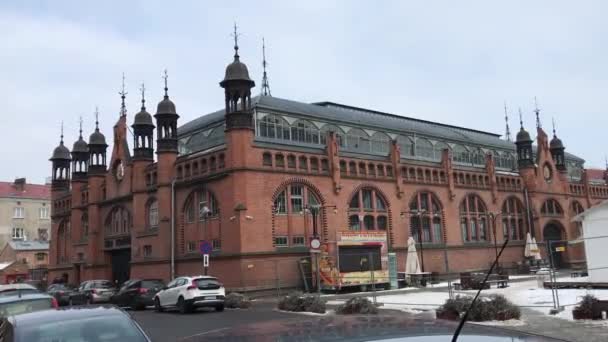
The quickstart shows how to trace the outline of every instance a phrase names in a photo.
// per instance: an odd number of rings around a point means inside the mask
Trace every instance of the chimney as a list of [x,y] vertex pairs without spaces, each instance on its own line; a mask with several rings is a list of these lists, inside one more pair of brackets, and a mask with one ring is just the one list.
[[16,190],[22,192],[25,190],[26,178],[16,178],[14,182],[14,186]]

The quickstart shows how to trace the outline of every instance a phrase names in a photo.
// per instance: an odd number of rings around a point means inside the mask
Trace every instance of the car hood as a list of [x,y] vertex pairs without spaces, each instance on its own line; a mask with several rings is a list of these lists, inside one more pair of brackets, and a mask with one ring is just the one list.
[[[401,317],[390,315],[359,316],[355,315],[348,316],[337,315],[310,319],[302,318],[295,320],[282,320],[220,329],[188,337],[180,341],[192,342],[197,341],[320,341],[338,341],[349,342],[356,341],[415,342],[450,341],[457,326],[457,322]],[[548,337],[530,335],[517,331],[466,323],[458,340],[465,342],[469,341],[490,342],[524,341],[528,342],[537,341],[542,342],[559,341]]]

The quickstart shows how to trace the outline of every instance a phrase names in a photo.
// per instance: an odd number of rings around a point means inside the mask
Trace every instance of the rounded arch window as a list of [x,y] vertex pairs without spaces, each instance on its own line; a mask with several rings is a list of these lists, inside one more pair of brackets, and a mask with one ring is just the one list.
[[320,140],[321,144],[326,145],[327,143],[327,139],[329,132],[334,132],[338,145],[338,146],[343,147],[344,145],[344,134],[342,130],[338,127],[334,125],[328,124],[326,124],[321,128],[320,133]]
[[369,187],[364,187],[353,194],[349,202],[349,230],[361,230],[361,228],[368,230],[388,230],[387,209],[387,203],[384,197],[376,189]]
[[294,183],[288,185],[275,197],[273,207],[275,214],[303,214],[306,207],[307,206],[319,205],[321,203],[318,197],[311,188],[303,184],[298,183]]
[[150,229],[154,229],[158,228],[159,223],[158,208],[158,202],[156,199],[152,199],[148,204],[147,211],[147,218],[148,228]]
[[282,118],[278,116],[274,115],[266,115],[264,118],[257,120],[258,124],[258,136],[276,139],[290,140],[290,128],[288,123]]
[[105,230],[106,236],[120,235],[124,235],[129,233],[131,229],[131,217],[129,211],[123,207],[119,206],[113,208],[110,212],[106,218],[105,225]]
[[206,189],[199,189],[191,193],[187,199],[184,208],[184,217],[186,222],[195,222],[196,220],[203,221],[208,218],[217,217],[219,214],[219,207],[217,199],[211,192]]
[[572,204],[572,211],[574,215],[577,215],[582,213],[583,211],[584,213],[584,207],[577,201],[573,201]]
[[547,216],[561,216],[563,215],[563,211],[561,206],[556,200],[552,199],[547,199],[543,204],[541,208],[541,214]]
[[462,239],[466,242],[485,241],[488,239],[488,225],[487,210],[485,204],[479,196],[473,194],[465,196],[460,205],[460,219]]
[[371,149],[373,153],[380,153],[384,154],[389,152],[389,143],[390,139],[388,135],[384,133],[380,132],[375,132],[371,138]]
[[524,240],[524,232],[527,226],[526,227],[524,216],[524,211],[522,202],[517,197],[510,197],[503,202],[502,213],[503,239],[520,240]]
[[291,140],[294,141],[307,143],[312,144],[319,144],[319,131],[314,125],[307,121],[303,120],[299,120],[291,126]]
[[346,136],[346,148],[352,151],[370,153],[370,137],[364,130],[354,128],[349,130]]
[[410,203],[410,229],[411,235],[417,242],[440,243],[443,241],[443,223],[441,218],[442,208],[441,204],[436,196],[429,192],[420,192],[415,194]]

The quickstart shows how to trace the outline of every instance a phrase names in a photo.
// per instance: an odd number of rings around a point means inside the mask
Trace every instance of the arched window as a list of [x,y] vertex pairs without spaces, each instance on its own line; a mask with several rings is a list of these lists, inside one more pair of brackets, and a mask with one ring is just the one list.
[[359,230],[363,228],[366,230],[387,230],[387,203],[383,196],[376,189],[369,187],[365,187],[356,192],[351,198],[349,202],[349,228],[352,230]]
[[437,161],[441,161],[443,152],[443,150],[448,149],[449,151],[449,145],[447,145],[447,143],[440,141],[438,142],[436,142],[433,147],[434,153],[434,157],[433,159]]
[[334,132],[336,137],[339,148],[344,146],[344,132],[338,127],[334,125],[326,124],[321,128],[320,133],[320,143],[324,145],[328,144],[327,143],[327,139],[329,132]]
[[58,264],[65,264],[69,262],[68,253],[68,249],[67,247],[70,240],[70,235],[69,231],[70,229],[69,225],[69,221],[64,220],[59,224],[57,236],[57,254]]
[[147,226],[148,229],[157,229],[159,224],[158,207],[158,201],[154,199],[148,203]]
[[[580,214],[584,211],[584,207],[577,201],[573,201],[571,207],[572,212],[572,216],[575,216]],[[578,221],[574,221],[576,222],[573,222],[575,231],[574,237],[582,237],[583,233],[582,226],[582,222]]]
[[572,211],[574,216],[582,213],[583,211],[584,213],[584,207],[577,201],[573,201],[572,204]]
[[443,233],[441,216],[442,208],[440,203],[435,195],[429,192],[420,192],[415,194],[410,203],[410,229],[411,235],[417,242],[421,241],[431,243],[441,243],[443,239],[442,231]]
[[267,152],[264,152],[263,155],[263,165],[266,166],[272,166],[272,157],[271,153]]
[[184,216],[185,222],[191,223],[198,219],[200,221],[204,221],[205,219],[215,217],[219,215],[219,205],[214,195],[209,191],[205,189],[200,189],[191,193],[186,200],[184,207]]
[[417,140],[416,138],[415,149],[415,153],[416,157],[426,158],[429,159],[433,159],[434,154],[433,153],[433,146],[429,140],[424,138],[418,138]]
[[105,233],[106,237],[110,236],[119,235],[125,235],[130,233],[132,223],[130,213],[126,208],[119,206],[113,208],[107,216],[105,222]]
[[367,133],[360,129],[356,129],[352,128],[354,129],[349,130],[346,137],[347,141],[346,148],[351,151],[369,153],[371,148],[370,143],[370,139]]
[[371,138],[371,149],[373,153],[387,154],[389,151],[389,142],[390,140],[388,135],[384,133],[378,132],[376,132]]
[[291,140],[294,141],[312,144],[319,144],[319,131],[314,125],[307,121],[303,120],[298,120],[291,128]]
[[295,183],[286,186],[276,197],[274,201],[274,212],[277,214],[303,214],[306,206],[318,205],[321,203],[319,199],[312,189],[303,184]]
[[523,240],[525,232],[527,226],[525,221],[523,205],[519,199],[515,197],[511,197],[506,199],[503,205],[502,210],[503,236],[504,239],[519,240]]
[[452,150],[454,163],[455,162],[470,164],[471,163],[469,150],[464,146],[460,145],[455,145]]
[[86,212],[82,214],[81,221],[81,230],[82,228],[81,234],[81,238],[82,240],[86,240],[88,238],[89,230],[88,215]]
[[399,135],[396,140],[400,148],[400,152],[401,156],[408,157],[414,156],[414,145],[411,138],[409,137]]
[[257,121],[258,123],[258,135],[262,137],[272,138],[275,139],[290,140],[290,128],[288,123],[282,118],[278,116],[274,115],[266,115],[265,117]]
[[466,196],[460,204],[460,218],[462,239],[466,242],[479,241],[484,241],[488,240],[488,220],[486,207],[481,198],[476,195],[472,194]]
[[561,206],[556,200],[552,199],[547,199],[543,204],[541,208],[541,214],[547,216],[561,216],[563,215],[563,211]]

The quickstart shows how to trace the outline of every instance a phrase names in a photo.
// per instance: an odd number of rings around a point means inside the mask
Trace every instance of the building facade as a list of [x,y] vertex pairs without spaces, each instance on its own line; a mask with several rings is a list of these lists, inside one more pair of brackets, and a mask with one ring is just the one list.
[[25,178],[19,178],[12,182],[0,182],[0,246],[3,248],[8,241],[31,240],[41,240],[46,241],[50,238],[51,226],[51,188],[50,184],[28,184]]
[[[66,275],[71,283],[98,277],[121,281],[131,277],[171,278],[178,275],[203,273],[199,243],[207,240],[212,246],[209,271],[232,289],[257,289],[300,284],[302,259],[309,255],[309,240],[316,234],[323,245],[323,252],[340,257],[324,267],[356,270],[337,251],[375,245],[382,250],[372,267],[386,270],[386,252],[396,254],[397,269],[404,270],[408,237],[413,236],[422,248],[424,271],[443,273],[488,268],[495,256],[497,246],[510,239],[500,261],[504,266],[523,262],[525,237],[528,232],[541,244],[547,240],[577,239],[580,228],[570,218],[608,196],[605,180],[590,180],[581,158],[565,152],[564,144],[554,134],[551,139],[538,124],[536,131],[536,145],[522,123],[515,142],[500,139],[500,135],[327,102],[308,104],[265,95],[251,97],[253,83],[237,49],[220,85],[224,90],[225,108],[177,127],[179,116],[166,90],[154,116],[148,113],[143,100],[141,110],[134,116],[132,140],[127,134],[128,122],[124,102],[114,129],[111,151],[98,127],[86,143],[81,134],[71,151],[61,142],[52,154],[52,239],[50,250],[50,278]],[[557,264],[564,265],[585,260],[582,249],[567,248],[567,252],[555,255]]]
[[[0,252],[0,263],[6,264],[9,263],[15,263],[20,265],[27,270],[27,277],[22,280],[46,280],[49,260],[49,241],[29,241],[15,240],[13,241],[9,241]],[[6,270],[4,275],[7,275]]]

